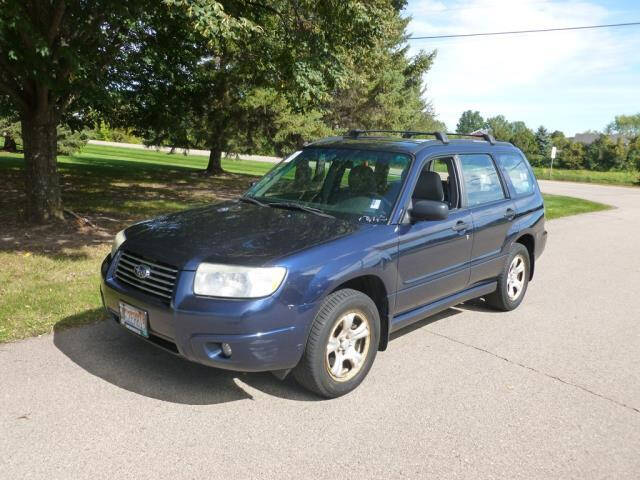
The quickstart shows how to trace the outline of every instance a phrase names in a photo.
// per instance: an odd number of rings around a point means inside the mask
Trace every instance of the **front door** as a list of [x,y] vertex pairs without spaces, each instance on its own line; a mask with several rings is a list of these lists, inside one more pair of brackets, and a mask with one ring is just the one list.
[[[460,209],[460,188],[452,157],[433,159],[425,165],[424,170],[439,173],[442,181],[442,200],[449,204],[450,212],[447,219],[439,221],[422,221],[411,224],[407,223],[399,225],[398,288],[397,292],[395,314],[404,313],[460,291],[467,286],[469,278],[469,265],[473,234],[472,218],[469,211]],[[434,197],[429,199],[438,199],[441,192],[437,192]],[[414,196],[412,201],[421,199]],[[420,190],[416,187],[414,194]]]

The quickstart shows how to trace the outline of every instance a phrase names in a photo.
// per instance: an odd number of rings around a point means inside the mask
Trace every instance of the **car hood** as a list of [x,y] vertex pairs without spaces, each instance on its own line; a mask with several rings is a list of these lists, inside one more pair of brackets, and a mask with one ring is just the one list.
[[358,222],[325,217],[306,212],[259,206],[238,201],[233,201],[162,216],[133,225],[125,231],[127,239],[123,248],[146,258],[162,262],[184,270],[195,270],[200,262],[222,263],[249,266],[267,265],[277,259],[307,248],[353,233],[364,226]]

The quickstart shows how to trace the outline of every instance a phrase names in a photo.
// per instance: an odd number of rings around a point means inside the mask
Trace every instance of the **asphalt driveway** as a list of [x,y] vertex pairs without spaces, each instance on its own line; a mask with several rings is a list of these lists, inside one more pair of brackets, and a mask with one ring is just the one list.
[[462,305],[415,325],[394,338],[387,352],[380,354],[368,378],[356,392],[336,400],[321,401],[299,389],[290,379],[281,383],[268,374],[237,374],[209,369],[173,357],[146,344],[109,322],[0,346],[0,479],[150,478],[464,478],[620,478],[638,479],[640,468],[640,189],[541,181],[543,192],[577,196],[615,205],[613,210],[554,220],[548,224],[549,242],[522,307],[508,314],[489,311],[478,305]]

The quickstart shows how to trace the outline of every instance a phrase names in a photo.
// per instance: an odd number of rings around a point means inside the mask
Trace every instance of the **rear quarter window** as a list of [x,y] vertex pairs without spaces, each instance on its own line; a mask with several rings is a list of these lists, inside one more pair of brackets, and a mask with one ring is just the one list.
[[524,157],[517,153],[502,153],[497,155],[498,163],[509,178],[517,195],[519,196],[533,193],[534,189],[534,179],[532,174]]

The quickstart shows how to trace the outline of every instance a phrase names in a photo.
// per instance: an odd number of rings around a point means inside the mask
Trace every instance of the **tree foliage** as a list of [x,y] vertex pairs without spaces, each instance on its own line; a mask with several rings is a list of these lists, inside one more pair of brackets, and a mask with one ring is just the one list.
[[19,115],[22,131],[25,164],[27,201],[26,214],[30,220],[40,222],[62,217],[62,207],[56,160],[58,135],[57,126],[63,124],[75,129],[79,128],[85,119],[84,114],[89,107],[113,101],[109,88],[114,81],[111,67],[127,49],[128,41],[135,33],[148,28],[159,11],[167,9],[159,2],[100,0],[56,0],[46,1],[0,0],[0,91],[3,95],[0,101],[6,109],[7,100]]
[[613,122],[608,125],[605,132],[611,134],[616,134],[631,138],[640,136],[640,113],[633,115],[624,115],[616,116]]
[[479,111],[466,110],[468,111],[463,112],[460,118],[456,128],[456,133],[471,133],[478,130],[485,128],[485,121]]
[[18,151],[18,146],[22,144],[21,134],[20,119],[16,112],[11,107],[9,102],[5,101],[3,105],[1,98],[0,101],[0,137],[3,141],[2,149],[6,151],[13,152]]
[[513,129],[511,124],[503,115],[498,115],[493,117],[487,118],[485,123],[485,127],[497,140],[510,142],[513,134]]
[[[114,129],[134,127],[149,143],[163,142],[187,147],[206,146],[212,150],[210,171],[220,171],[220,153],[229,146],[269,148],[279,152],[330,129],[331,108],[346,105],[353,77],[365,77],[367,99],[362,113],[374,123],[397,126],[426,124],[434,119],[420,96],[421,76],[429,67],[434,56],[424,53],[411,60],[399,46],[406,24],[398,18],[403,0],[326,0],[276,0],[271,2],[227,0],[127,0],[56,0],[46,1],[0,0],[0,108],[11,106],[21,122],[26,167],[27,217],[34,221],[45,221],[63,216],[56,162],[60,124],[76,131],[95,120],[95,112]],[[364,64],[355,53],[372,58]]]
[[537,164],[543,164],[546,158],[550,158],[552,146],[552,139],[551,135],[548,131],[544,126],[540,126],[535,133],[536,152],[537,158],[533,161]]
[[444,129],[444,125],[436,120],[432,108],[424,99],[423,77],[430,69],[436,56],[435,52],[419,52],[414,58],[409,58],[405,30],[409,20],[401,18],[398,12],[394,11],[392,15],[378,19],[383,29],[383,35],[375,39],[375,43],[370,46],[364,46],[345,54],[346,76],[348,80],[333,91],[329,100],[322,105],[327,125],[337,133],[350,128],[373,129],[403,129],[428,131]]
[[[301,146],[305,141],[348,128],[431,128],[437,125],[429,105],[422,98],[422,77],[432,64],[434,54],[420,53],[414,58],[407,58],[407,47],[403,47],[407,19],[401,19],[396,5],[383,1],[366,2],[351,0],[328,2],[270,2],[268,6],[251,3],[238,12],[236,2],[222,2],[225,12],[242,16],[244,22],[238,24],[233,36],[222,39],[201,29],[193,31],[178,44],[173,29],[184,30],[182,25],[167,26],[167,31],[150,33],[156,41],[142,41],[147,47],[131,53],[133,64],[142,67],[133,71],[134,86],[121,89],[126,104],[134,106],[119,119],[123,125],[134,125],[146,143],[211,149],[208,172],[214,174],[221,171],[221,153],[228,150],[280,154]],[[155,44],[165,45],[164,37],[172,38],[171,53],[157,51]]]

